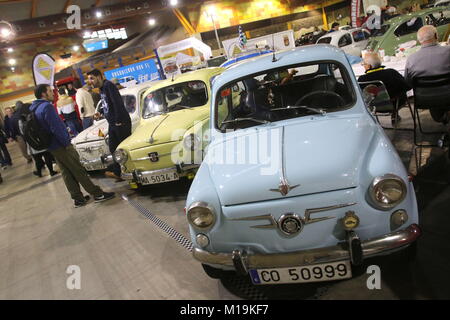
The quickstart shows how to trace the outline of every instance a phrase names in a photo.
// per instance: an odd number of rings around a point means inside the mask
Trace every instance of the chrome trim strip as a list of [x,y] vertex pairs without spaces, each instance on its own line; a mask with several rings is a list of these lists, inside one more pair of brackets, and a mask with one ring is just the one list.
[[[163,157],[168,156],[174,154],[179,154],[176,152],[172,152],[174,153],[158,154],[158,157]],[[150,157],[141,157],[143,158],[138,158],[133,161],[139,161],[150,160]]]
[[[137,170],[135,171],[137,176],[142,175],[155,174],[168,172],[177,171],[177,168],[175,167],[169,167],[171,168],[166,168],[162,169],[147,171],[139,171]],[[198,168],[200,166],[198,165],[187,165],[180,168],[184,171],[186,171],[192,169]]]
[[[310,215],[316,213],[337,209],[345,207],[352,206],[358,204],[356,202],[352,203],[342,204],[318,208],[305,209],[305,214],[304,221],[305,225],[326,220],[336,218],[334,217],[329,217],[313,218],[311,219]],[[242,221],[265,220],[269,220],[270,223],[267,225],[261,225],[251,226],[251,228],[270,229],[275,229],[279,228],[279,224],[277,220],[273,216],[272,214],[267,214],[263,215],[249,217],[237,218],[227,219],[230,221]],[[280,219],[283,217],[282,215]]]
[[325,207],[319,208],[306,209],[305,212],[305,224],[309,224],[321,221],[336,218],[334,217],[329,217],[315,218],[311,219],[310,216],[312,214],[327,211],[346,207],[355,205],[358,203],[354,202],[352,203],[342,204]]
[[282,130],[281,137],[280,164],[280,173],[281,171],[280,183],[278,189],[269,189],[269,191],[275,192],[279,192],[284,196],[285,196],[293,189],[301,185],[299,184],[292,186],[290,186],[286,176],[285,169],[286,165],[285,164],[285,137],[284,139],[285,133],[285,128],[283,125],[281,129]]
[[162,119],[160,123],[156,126],[151,134],[149,141],[150,144],[152,144],[156,141],[153,138],[153,136],[156,131],[159,127],[169,116],[170,115],[165,115],[167,116],[163,119]]
[[[246,269],[279,268],[318,264],[337,261],[350,260],[350,254],[347,243],[345,241],[334,246],[293,252],[272,254],[246,254]],[[421,234],[421,229],[417,224],[413,224],[405,229],[370,239],[361,242],[363,255],[364,258],[385,254],[404,248],[419,238]],[[193,257],[202,263],[220,266],[220,265],[233,267],[232,253],[223,253],[209,252],[205,250],[194,247],[193,252]]]

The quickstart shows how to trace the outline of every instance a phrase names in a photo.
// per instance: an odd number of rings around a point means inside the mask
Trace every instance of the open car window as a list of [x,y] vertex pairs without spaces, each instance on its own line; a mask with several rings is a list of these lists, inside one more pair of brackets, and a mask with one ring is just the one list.
[[144,98],[144,102],[142,107],[143,111],[143,118],[148,118],[155,115],[167,113],[184,109],[189,109],[205,105],[208,101],[207,86],[203,81],[189,81],[187,82],[179,83],[161,88],[148,94]]
[[129,114],[133,114],[135,112],[136,108],[136,97],[133,95],[123,95],[122,97],[123,103],[124,101],[125,108]]
[[394,32],[395,36],[398,37],[404,36],[412,33],[416,33],[423,25],[423,21],[422,18],[418,17],[413,17],[413,18],[397,27],[397,28]]
[[294,118],[341,111],[353,106],[355,96],[348,73],[344,67],[337,63],[327,62],[319,62],[306,65],[290,66],[286,68],[268,70],[262,73],[252,75],[234,82],[229,83],[220,89],[216,96],[215,107],[215,127],[221,131],[242,129],[267,123],[290,119]]

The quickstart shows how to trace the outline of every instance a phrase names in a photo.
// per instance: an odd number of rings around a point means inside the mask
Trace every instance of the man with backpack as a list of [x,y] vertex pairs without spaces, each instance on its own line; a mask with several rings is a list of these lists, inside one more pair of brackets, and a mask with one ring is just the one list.
[[36,87],[34,92],[37,99],[32,104],[30,108],[30,112],[23,127],[25,140],[35,149],[47,149],[54,157],[61,171],[66,186],[74,202],[75,208],[86,205],[90,198],[89,196],[84,196],[80,188],[80,184],[89,193],[94,196],[94,202],[102,202],[114,198],[115,192],[105,192],[99,187],[93,184],[84,168],[79,161],[79,156],[74,147],[72,146],[70,137],[63,122],[57,114],[54,107],[51,103],[54,98],[53,90],[48,84],[41,84]]

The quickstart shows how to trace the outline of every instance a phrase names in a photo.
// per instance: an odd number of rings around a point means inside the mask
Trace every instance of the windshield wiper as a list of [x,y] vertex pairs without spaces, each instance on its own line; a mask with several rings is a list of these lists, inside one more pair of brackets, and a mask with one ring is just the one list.
[[258,123],[265,124],[270,123],[270,122],[266,120],[262,120],[251,118],[235,118],[237,119],[227,120],[222,122],[222,124],[232,123],[244,121],[253,121]]
[[325,111],[322,109],[318,109],[305,106],[288,106],[284,108],[275,108],[270,110],[273,111],[287,110],[296,109],[303,109],[315,112],[315,113],[320,114],[324,116],[326,115],[326,111]]

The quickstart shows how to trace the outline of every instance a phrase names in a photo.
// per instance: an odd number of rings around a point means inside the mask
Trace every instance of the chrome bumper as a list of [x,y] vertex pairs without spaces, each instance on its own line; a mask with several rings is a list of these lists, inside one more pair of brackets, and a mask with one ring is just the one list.
[[104,155],[99,158],[94,160],[89,160],[81,159],[80,162],[86,169],[91,170],[97,170],[104,169],[114,162],[112,156],[113,155]]
[[[192,249],[194,258],[204,264],[219,265],[236,268],[236,260],[238,260],[242,270],[272,268],[277,268],[310,265],[347,260],[353,261],[347,241],[334,246],[294,252],[275,254],[247,254],[239,250],[234,250],[233,253],[213,253],[197,248]],[[405,229],[394,232],[377,238],[361,241],[362,258],[366,258],[378,255],[386,254],[403,248],[415,241],[421,234],[421,229],[417,224],[413,224]]]
[[140,176],[156,174],[164,174],[164,173],[176,171],[177,173],[181,175],[186,172],[190,170],[199,168],[199,165],[178,165],[174,167],[173,167],[156,170],[146,171],[134,170],[134,171],[130,173],[126,173],[122,172],[121,177],[126,180],[139,180]]

